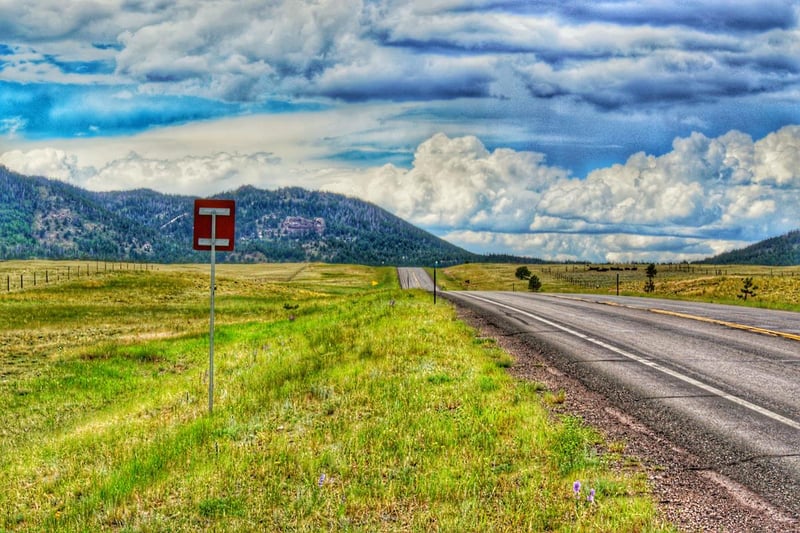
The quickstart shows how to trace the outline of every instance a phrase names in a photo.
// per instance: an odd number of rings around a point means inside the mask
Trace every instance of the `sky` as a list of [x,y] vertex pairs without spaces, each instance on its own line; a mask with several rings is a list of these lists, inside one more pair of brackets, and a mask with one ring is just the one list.
[[800,2],[772,0],[575,0],[25,0],[0,0],[0,165],[24,174],[47,176],[93,190],[152,189],[167,193],[209,196],[249,185],[265,189],[293,186],[341,193],[365,199],[455,244],[479,253],[506,253],[555,260],[675,262],[696,260],[800,228]]

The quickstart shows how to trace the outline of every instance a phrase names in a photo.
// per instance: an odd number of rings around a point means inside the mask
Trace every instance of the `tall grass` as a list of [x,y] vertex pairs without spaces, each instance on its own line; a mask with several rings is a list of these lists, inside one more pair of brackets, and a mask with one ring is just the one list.
[[[667,530],[648,496],[644,475],[620,469],[597,433],[575,418],[559,419],[547,410],[540,384],[514,381],[505,370],[510,357],[460,322],[449,305],[433,305],[424,293],[398,291],[392,270],[309,266],[285,282],[255,266],[220,277],[217,313],[215,412],[207,414],[207,276],[181,268],[145,273],[120,273],[95,281],[0,296],[3,374],[0,378],[0,530],[240,531],[245,530],[306,531],[646,531]],[[576,478],[597,490],[594,504],[572,491]]]

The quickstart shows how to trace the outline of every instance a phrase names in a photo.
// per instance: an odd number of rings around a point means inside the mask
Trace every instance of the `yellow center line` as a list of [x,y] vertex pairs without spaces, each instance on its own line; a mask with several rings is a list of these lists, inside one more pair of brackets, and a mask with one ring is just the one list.
[[784,332],[772,330],[755,326],[746,325],[722,320],[699,316],[682,313],[655,308],[651,308],[647,310],[654,313],[684,318],[720,325],[728,327],[776,337],[781,337],[793,340],[800,341],[800,335]]
[[[732,328],[766,335],[800,341],[800,335],[786,332],[778,331],[716,319],[655,308],[646,308],[649,312],[693,320],[720,325]],[[565,299],[569,299],[593,303],[598,303],[611,306],[635,309],[643,309],[640,307],[632,306],[615,302],[602,301],[586,298],[562,296],[556,296]]]

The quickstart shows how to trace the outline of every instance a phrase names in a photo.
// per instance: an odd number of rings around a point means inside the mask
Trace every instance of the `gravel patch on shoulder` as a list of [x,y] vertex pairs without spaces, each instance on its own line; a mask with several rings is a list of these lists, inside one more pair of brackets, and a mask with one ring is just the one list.
[[625,456],[646,474],[654,497],[664,518],[682,531],[693,532],[800,532],[800,521],[776,508],[745,487],[716,472],[706,469],[697,457],[671,442],[657,432],[617,409],[603,396],[588,389],[577,380],[563,373],[550,364],[537,347],[523,336],[510,335],[499,326],[485,319],[472,309],[457,306],[459,317],[474,328],[483,336],[495,339],[499,346],[514,357],[516,363],[509,369],[515,377],[540,383],[552,391],[565,390],[565,402],[551,407],[555,413],[579,416],[588,424],[598,430],[609,443],[623,443]]

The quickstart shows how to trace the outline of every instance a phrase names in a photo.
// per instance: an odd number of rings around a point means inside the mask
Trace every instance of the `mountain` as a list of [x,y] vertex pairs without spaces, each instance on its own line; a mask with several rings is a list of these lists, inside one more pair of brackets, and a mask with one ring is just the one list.
[[748,264],[774,266],[781,266],[800,265],[800,230],[794,230],[784,235],[767,239],[741,249],[730,251],[705,260],[700,263],[717,264]]
[[[162,194],[151,190],[108,192],[91,192],[60,181],[17,174],[0,166],[0,259],[25,258],[82,258],[163,262],[208,262],[208,253],[192,251],[194,197]],[[410,224],[373,204],[338,194],[310,191],[295,187],[269,191],[248,186],[217,196],[236,200],[236,247],[234,252],[220,253],[218,260],[236,262],[284,262],[317,261],[338,263],[431,265],[437,260],[443,263],[494,260],[464,250]]]

